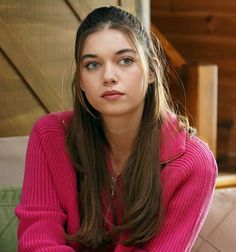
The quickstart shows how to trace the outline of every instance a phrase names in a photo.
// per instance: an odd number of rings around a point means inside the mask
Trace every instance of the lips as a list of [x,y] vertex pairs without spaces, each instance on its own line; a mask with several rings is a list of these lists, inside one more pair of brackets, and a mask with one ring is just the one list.
[[110,91],[106,91],[100,96],[103,98],[109,100],[114,100],[122,96],[123,95],[125,94],[121,92],[116,90],[112,90]]

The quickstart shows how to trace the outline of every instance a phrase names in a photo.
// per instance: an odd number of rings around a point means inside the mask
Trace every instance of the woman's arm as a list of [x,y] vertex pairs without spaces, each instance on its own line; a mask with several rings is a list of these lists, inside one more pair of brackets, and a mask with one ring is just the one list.
[[[48,151],[43,148],[42,142],[45,140],[40,134],[36,123],[32,131],[28,145],[26,160],[26,166],[21,201],[16,210],[16,214],[19,218],[18,235],[19,240],[18,249],[19,252],[34,252],[38,251],[57,252],[63,251],[64,252],[70,252],[75,251],[70,247],[66,245],[64,234],[64,227],[67,217],[65,213],[62,209],[54,186],[45,152]],[[53,148],[52,144],[49,148]]]

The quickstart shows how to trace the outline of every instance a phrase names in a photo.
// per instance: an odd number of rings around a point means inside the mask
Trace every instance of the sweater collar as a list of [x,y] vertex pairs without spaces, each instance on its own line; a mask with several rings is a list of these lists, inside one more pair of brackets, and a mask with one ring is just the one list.
[[172,161],[183,154],[185,150],[185,148],[187,133],[183,126],[179,121],[176,116],[172,115],[169,118],[163,122],[160,133],[160,160],[161,164],[165,164]]

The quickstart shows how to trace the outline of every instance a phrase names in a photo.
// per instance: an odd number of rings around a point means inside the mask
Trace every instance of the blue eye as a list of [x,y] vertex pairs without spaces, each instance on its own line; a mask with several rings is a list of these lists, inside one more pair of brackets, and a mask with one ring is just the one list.
[[94,62],[90,62],[85,65],[85,67],[89,70],[93,70],[97,69],[100,65],[100,63],[96,62],[92,61]]
[[132,64],[134,60],[132,58],[126,57],[120,60],[120,64],[124,65],[128,65]]

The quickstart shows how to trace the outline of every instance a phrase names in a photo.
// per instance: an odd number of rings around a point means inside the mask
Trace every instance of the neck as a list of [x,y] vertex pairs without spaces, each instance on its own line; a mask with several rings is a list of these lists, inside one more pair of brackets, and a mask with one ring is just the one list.
[[117,176],[123,171],[124,165],[126,161],[129,157],[133,150],[134,142],[136,138],[139,131],[142,116],[142,112],[131,117],[129,115],[120,117],[118,116],[110,117],[112,116],[104,117],[103,115],[103,120],[105,125],[106,135],[111,147],[111,156],[114,174]]

